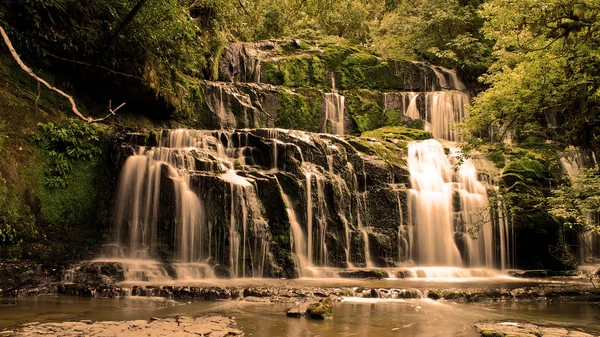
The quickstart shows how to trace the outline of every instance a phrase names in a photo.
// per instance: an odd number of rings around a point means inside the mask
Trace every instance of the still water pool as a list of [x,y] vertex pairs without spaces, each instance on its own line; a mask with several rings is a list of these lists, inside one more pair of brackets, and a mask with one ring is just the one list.
[[293,304],[255,303],[237,300],[227,301],[203,301],[191,302],[168,300],[156,298],[132,297],[110,299],[41,296],[21,299],[0,299],[0,330],[13,328],[21,324],[31,322],[58,322],[84,320],[131,320],[182,314],[187,315],[210,314],[215,313],[235,317],[239,328],[249,336],[374,336],[378,337],[395,336],[478,336],[473,323],[487,320],[522,321],[563,326],[584,331],[596,335],[600,334],[600,308],[589,303],[514,302],[505,303],[465,304],[446,302],[439,302],[427,299],[397,300],[346,298],[335,306],[335,318],[322,321],[286,317],[285,313]]

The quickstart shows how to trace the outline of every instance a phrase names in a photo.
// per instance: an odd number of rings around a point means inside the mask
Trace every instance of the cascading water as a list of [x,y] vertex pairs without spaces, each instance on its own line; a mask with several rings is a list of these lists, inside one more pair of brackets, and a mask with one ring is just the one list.
[[402,112],[404,116],[408,117],[414,120],[421,119],[426,122],[425,129],[433,134],[434,138],[455,141],[462,139],[457,131],[457,127],[466,116],[466,111],[465,107],[468,103],[470,98],[465,85],[460,80],[454,71],[439,67],[430,66],[427,68],[432,69],[437,79],[438,86],[434,87],[432,91],[424,92],[390,92],[384,94],[384,110],[396,110]]
[[[117,197],[115,239],[116,245],[128,247],[126,250],[114,250],[112,258],[142,259],[157,258],[163,245],[170,243],[158,240],[159,236],[174,237],[173,249],[174,266],[178,278],[185,279],[213,276],[211,269],[204,261],[229,256],[230,276],[262,276],[267,243],[260,235],[266,224],[262,217],[261,205],[256,195],[256,188],[252,183],[252,179],[238,176],[233,169],[233,162],[238,159],[237,151],[226,147],[211,133],[197,133],[192,137],[187,130],[180,129],[166,132],[159,146],[151,148],[140,147],[137,153],[129,157],[123,166]],[[191,175],[201,179],[200,170],[205,171],[219,170],[225,173],[217,176],[220,181],[229,186],[229,217],[229,252],[218,251],[215,242],[219,233],[212,231],[212,224],[209,215],[214,215],[215,210],[209,210],[198,194],[191,189]],[[173,227],[170,231],[160,233],[165,224],[158,225],[161,220],[171,222]],[[171,210],[161,202],[170,197],[169,189],[174,200]],[[132,275],[134,279],[153,280],[153,277]],[[156,274],[148,271],[149,267],[142,267],[139,273]],[[172,180],[169,187],[164,178]],[[249,231],[255,239],[251,243]],[[159,273],[160,278],[166,276]],[[141,265],[139,261],[133,263]]]
[[322,128],[322,132],[328,132],[333,134],[344,135],[344,121],[345,101],[345,97],[339,94],[335,93],[324,93],[323,96],[323,102],[325,114],[325,122]]
[[[461,154],[454,148],[445,149],[442,144],[434,140],[427,141],[410,143],[407,162],[411,177],[411,188],[408,193],[409,223],[414,229],[414,234],[402,227],[399,230],[401,244],[406,247],[405,242],[413,241],[413,250],[404,249],[404,254],[417,265],[426,266],[483,267],[496,268],[496,240],[507,237],[503,226],[495,226],[489,217],[490,211],[486,185],[478,180],[476,170],[472,162],[468,159],[459,164],[456,157]],[[500,254],[505,254],[507,249],[502,248]],[[504,261],[506,256],[498,256]],[[500,244],[508,245],[507,241]]]

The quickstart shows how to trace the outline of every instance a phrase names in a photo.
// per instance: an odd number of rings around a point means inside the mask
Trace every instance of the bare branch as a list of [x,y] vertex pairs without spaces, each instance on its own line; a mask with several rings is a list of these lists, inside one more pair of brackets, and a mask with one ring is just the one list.
[[0,26],[0,32],[13,58],[21,68],[37,81],[45,86],[49,89],[56,92],[62,96],[68,99],[71,104],[72,111],[81,119],[89,123],[93,123],[101,121],[114,114],[114,112],[124,105],[124,103],[115,110],[108,109],[112,113],[107,116],[103,118],[97,119],[90,117],[85,117],[78,109],[74,99],[72,96],[59,89],[52,86],[48,82],[41,78],[36,75],[27,65],[25,65],[17,53],[2,26]]

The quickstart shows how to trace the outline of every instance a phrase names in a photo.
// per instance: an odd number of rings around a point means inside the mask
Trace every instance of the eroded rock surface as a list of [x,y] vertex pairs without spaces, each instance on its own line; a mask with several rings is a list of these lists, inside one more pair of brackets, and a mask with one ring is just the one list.
[[220,316],[192,317],[181,316],[161,319],[126,321],[103,321],[95,322],[89,321],[54,323],[32,323],[24,325],[9,335],[14,336],[92,336],[208,336],[212,337],[231,336],[245,336],[242,331],[234,328],[235,324],[233,319]]
[[553,327],[539,326],[534,324],[528,323],[501,322],[499,323],[480,323],[475,325],[481,335],[485,337],[502,337],[506,336],[517,337],[568,337],[593,337],[593,335],[583,332],[560,327]]

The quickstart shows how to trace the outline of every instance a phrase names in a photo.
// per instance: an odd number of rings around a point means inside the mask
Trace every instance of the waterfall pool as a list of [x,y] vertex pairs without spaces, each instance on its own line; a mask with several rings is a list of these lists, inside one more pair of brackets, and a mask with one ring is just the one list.
[[334,306],[334,318],[320,321],[301,318],[288,318],[285,313],[293,304],[255,303],[241,300],[221,301],[176,301],[159,298],[129,297],[114,299],[42,296],[28,298],[12,299],[0,298],[0,329],[10,329],[28,322],[57,322],[87,320],[147,320],[153,317],[163,317],[180,314],[187,315],[218,314],[235,317],[237,328],[245,332],[246,336],[464,336],[478,336],[474,323],[484,321],[532,322],[539,324],[563,326],[572,330],[579,329],[592,334],[599,334],[600,311],[589,303],[515,302],[472,304],[433,301],[428,299],[394,300],[347,298]]

